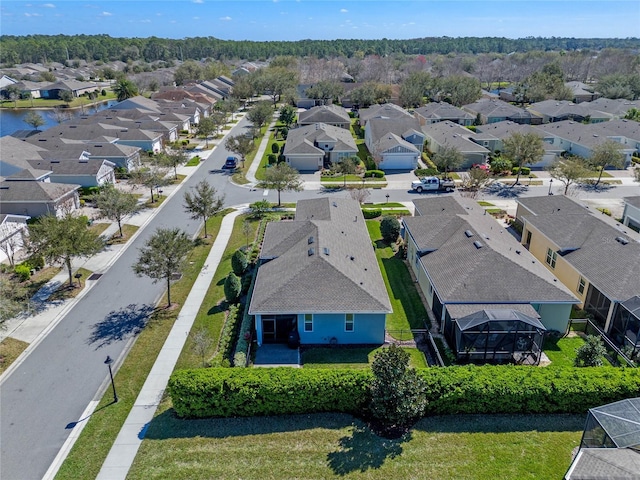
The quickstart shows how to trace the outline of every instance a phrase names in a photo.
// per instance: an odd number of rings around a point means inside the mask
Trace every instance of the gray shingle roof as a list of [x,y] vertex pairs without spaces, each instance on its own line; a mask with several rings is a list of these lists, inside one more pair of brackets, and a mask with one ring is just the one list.
[[400,147],[413,152],[420,153],[416,146],[410,143],[405,140],[400,136],[394,133],[389,132],[376,140],[378,141],[374,142],[373,149],[374,153],[383,153],[395,148]]
[[368,122],[368,128],[371,133],[371,139],[374,144],[386,136],[390,133],[403,137],[407,132],[412,130],[423,136],[422,130],[418,120],[410,116],[404,116],[397,118],[378,118],[380,117],[371,118]]
[[629,109],[634,108],[640,108],[640,100],[631,101],[624,99],[610,99],[602,97],[590,102],[584,102],[585,105],[588,105],[592,108],[598,111],[616,116],[624,116]]
[[358,113],[360,125],[363,125],[372,118],[377,118],[397,119],[406,117],[413,118],[404,108],[394,104],[389,103],[381,105],[373,105],[367,108],[360,109]]
[[467,112],[446,102],[433,102],[414,110],[415,113],[427,119],[448,120],[454,121],[463,120],[474,120],[473,116]]
[[476,137],[475,133],[456,123],[447,120],[440,122],[422,126],[422,131],[436,143],[441,146],[448,146],[455,147],[459,152],[463,153],[479,152],[489,154],[488,149],[476,143],[471,139]]
[[391,306],[358,202],[347,199],[320,198],[299,201],[295,221],[270,224],[266,230],[262,258],[277,257],[259,267],[249,310],[250,314],[263,313],[374,312],[379,313],[391,313]]
[[516,304],[472,304],[467,303],[463,304],[447,304],[447,311],[452,318],[460,318],[482,311],[486,309],[491,310],[514,310],[533,318],[540,318],[539,314],[535,310],[530,303]]
[[467,210],[458,202],[457,202],[453,195],[441,195],[428,198],[419,199],[414,201],[416,215],[424,216],[427,215],[453,215],[460,214],[467,215]]
[[640,196],[631,196],[629,197],[624,197],[623,200],[628,204],[637,208],[640,208]]
[[34,169],[48,170],[54,174],[52,175],[97,175],[103,164],[114,168],[115,164],[106,160],[94,159],[96,160],[86,160],[82,161],[77,159],[73,160],[69,159],[67,160],[57,161],[40,160],[42,161],[31,160],[29,162]]
[[334,105],[327,105],[321,106],[314,107],[306,111],[299,113],[299,124],[320,123],[326,123],[330,124],[337,123],[343,123],[350,124],[350,118],[348,112],[342,107]]
[[0,201],[5,202],[36,203],[43,202],[56,201],[68,194],[80,188],[79,185],[33,181],[4,181],[0,183]]
[[518,199],[517,202],[519,204],[531,213],[536,214],[550,214],[554,213],[571,214],[584,214],[587,208],[575,202],[568,197],[563,195],[555,195],[553,196],[523,197]]
[[[428,273],[441,300],[446,303],[505,303],[560,302],[577,303],[575,297],[543,266],[490,216],[484,215],[483,209],[476,204],[452,196],[453,201],[459,201],[467,215],[442,213],[406,219],[405,225],[409,233],[424,251],[432,251],[422,256],[420,261]],[[421,200],[422,209],[434,211],[438,209],[424,206],[434,200],[434,206],[442,202],[435,198]],[[419,240],[421,233],[434,231],[431,242]]]
[[[532,225],[558,246],[563,258],[609,298],[619,301],[623,301],[640,292],[640,244],[631,230],[627,228],[623,231],[607,224],[591,213],[586,213],[582,215],[558,214],[525,216],[526,222]],[[617,238],[625,239],[626,244],[619,242]]]
[[580,104],[576,104],[572,102],[564,100],[564,101],[553,100],[551,99],[531,104],[528,108],[531,111],[554,118],[566,115],[574,115],[583,117],[587,117],[591,113],[592,109],[588,108],[584,103]]
[[[566,197],[559,211],[556,207],[560,205],[559,198],[543,197],[535,197],[518,200],[534,214],[523,215],[524,221],[537,229],[557,246],[563,258],[609,298],[622,301],[640,293],[640,235],[616,223],[612,219],[583,208]],[[627,242],[621,242],[616,239],[623,239]],[[576,206],[570,207],[570,202]]]
[[466,111],[475,114],[479,113],[489,118],[494,117],[520,117],[527,112],[520,108],[498,99],[481,99],[473,103],[465,105],[462,108]]
[[288,134],[284,152],[285,155],[304,153],[309,153],[324,154],[323,150],[314,145],[319,141],[330,141],[335,143],[332,151],[337,152],[351,152],[355,154],[358,150],[354,139],[349,130],[321,123],[319,123],[290,130]]

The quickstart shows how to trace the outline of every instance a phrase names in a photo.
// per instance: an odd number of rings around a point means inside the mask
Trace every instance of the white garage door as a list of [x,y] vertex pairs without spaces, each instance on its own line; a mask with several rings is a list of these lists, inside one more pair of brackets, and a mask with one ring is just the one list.
[[315,156],[311,157],[295,156],[288,157],[290,166],[294,168],[299,171],[316,171],[320,168],[318,163],[321,162],[321,159]]
[[384,160],[379,164],[379,168],[383,170],[410,170],[416,168],[417,164],[417,158],[412,155],[402,155],[396,154],[386,156]]

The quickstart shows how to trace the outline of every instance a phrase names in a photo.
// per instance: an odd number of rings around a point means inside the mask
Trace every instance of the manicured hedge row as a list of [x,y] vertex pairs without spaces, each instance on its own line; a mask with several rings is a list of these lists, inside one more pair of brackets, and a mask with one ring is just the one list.
[[[592,407],[640,395],[640,370],[608,367],[586,368],[549,368],[506,366],[465,366],[422,369],[418,371],[428,385],[428,415],[465,413],[582,413]],[[367,370],[335,370],[275,368],[271,369],[203,369],[174,372],[169,383],[169,389],[176,412],[183,417],[219,417],[311,413],[329,411],[359,413],[366,409],[371,373]]]
[[214,368],[178,371],[173,374],[168,385],[174,408],[179,416],[193,418],[294,414],[324,412],[358,412],[365,404],[367,388],[371,378],[368,371],[351,370],[297,369],[286,367],[281,368],[227,369]]
[[583,368],[549,368],[510,366],[467,366],[420,370],[429,387],[429,414],[482,413],[582,413],[593,407],[640,395],[640,370],[609,367]]
[[370,209],[363,209],[363,215],[365,219],[371,219],[379,217],[382,215],[382,209],[378,208],[372,208]]

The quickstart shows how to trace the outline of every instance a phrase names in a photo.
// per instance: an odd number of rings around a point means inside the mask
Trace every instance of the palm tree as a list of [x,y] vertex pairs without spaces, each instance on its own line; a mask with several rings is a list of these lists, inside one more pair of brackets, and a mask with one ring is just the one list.
[[131,81],[127,79],[120,79],[113,88],[114,92],[117,96],[118,101],[123,101],[127,99],[138,95],[138,89],[136,85]]

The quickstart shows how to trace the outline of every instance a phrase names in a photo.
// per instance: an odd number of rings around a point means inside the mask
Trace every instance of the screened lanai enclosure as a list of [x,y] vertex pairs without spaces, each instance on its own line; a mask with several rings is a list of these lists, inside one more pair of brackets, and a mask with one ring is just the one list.
[[633,398],[590,409],[587,418],[580,448],[622,448],[629,447],[640,450],[640,398]]
[[635,296],[617,305],[612,321],[611,336],[616,343],[626,353],[629,358],[636,359],[640,358],[640,296]]
[[484,309],[463,317],[454,319],[445,330],[446,334],[459,362],[484,363],[509,363],[537,365],[540,361],[546,328],[537,318],[519,311],[510,309]]

